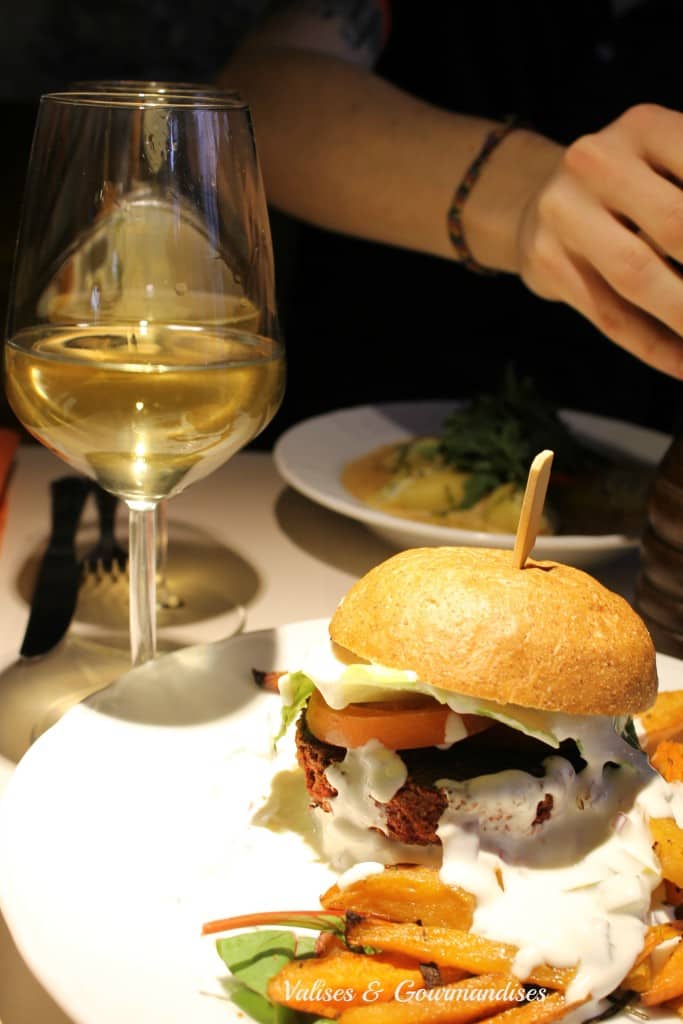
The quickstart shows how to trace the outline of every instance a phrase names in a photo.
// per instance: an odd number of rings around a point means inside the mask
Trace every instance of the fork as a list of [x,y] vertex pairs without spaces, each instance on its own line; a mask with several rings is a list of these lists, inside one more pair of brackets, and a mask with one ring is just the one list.
[[100,533],[97,542],[84,556],[83,565],[86,573],[100,579],[106,574],[116,580],[125,573],[128,560],[127,552],[117,543],[115,535],[115,517],[118,499],[94,483],[92,489],[95,495],[98,512]]

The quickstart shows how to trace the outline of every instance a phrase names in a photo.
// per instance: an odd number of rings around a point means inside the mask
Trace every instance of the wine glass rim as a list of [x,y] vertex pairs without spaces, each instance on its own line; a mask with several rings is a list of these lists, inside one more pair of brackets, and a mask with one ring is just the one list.
[[206,95],[212,97],[233,96],[240,99],[237,90],[223,88],[212,83],[191,82],[186,81],[127,79],[82,79],[71,82],[66,90],[58,90],[79,93],[113,93],[118,95],[139,94],[150,94],[162,96],[173,95]]
[[248,110],[248,104],[234,91],[211,89],[199,91],[183,89],[161,93],[152,89],[106,89],[47,92],[41,96],[41,103],[48,102],[74,106],[138,108],[176,108],[222,110]]

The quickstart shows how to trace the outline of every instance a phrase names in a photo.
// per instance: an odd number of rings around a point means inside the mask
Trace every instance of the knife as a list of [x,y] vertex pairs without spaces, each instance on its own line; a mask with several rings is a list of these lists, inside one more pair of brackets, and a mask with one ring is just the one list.
[[47,548],[41,563],[32,599],[29,620],[20,650],[21,656],[31,658],[47,653],[61,640],[68,628],[75,610],[82,572],[75,550],[75,538],[79,522],[90,487],[89,481],[84,477],[68,476],[51,482],[51,532]]

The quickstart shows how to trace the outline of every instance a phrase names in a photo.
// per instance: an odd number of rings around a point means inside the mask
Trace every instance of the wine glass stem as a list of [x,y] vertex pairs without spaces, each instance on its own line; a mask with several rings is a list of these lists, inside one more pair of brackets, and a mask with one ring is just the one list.
[[155,507],[129,504],[129,547],[130,625],[131,654],[133,665],[139,665],[154,658],[156,654],[156,568]]
[[158,588],[166,585],[167,562],[168,556],[168,522],[166,502],[160,501],[156,507],[156,555],[157,563],[156,568]]
[[167,578],[168,556],[168,525],[167,500],[160,500],[156,507],[156,543],[157,559],[156,563],[157,601],[157,608],[164,610],[175,610],[182,607],[184,603],[183,599],[170,586]]

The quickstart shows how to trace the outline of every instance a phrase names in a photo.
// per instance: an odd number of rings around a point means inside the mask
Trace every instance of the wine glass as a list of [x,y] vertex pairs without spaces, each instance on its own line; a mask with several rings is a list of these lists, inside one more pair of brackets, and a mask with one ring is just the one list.
[[[96,79],[72,82],[68,87],[69,91],[82,92],[126,93],[163,96],[170,93],[176,98],[183,96],[193,97],[230,95],[239,98],[238,93],[221,89],[211,84],[179,81],[175,82],[158,80],[106,80]],[[184,606],[186,600],[169,584],[168,573],[168,517],[166,500],[160,500],[156,508],[156,575],[157,589],[156,598],[158,608],[173,611]]]
[[220,96],[224,97],[229,96],[239,99],[239,94],[235,91],[227,90],[209,83],[178,81],[124,79],[93,79],[75,81],[69,84],[68,91],[83,92],[128,93],[149,95],[156,94],[161,96],[171,94],[175,97],[186,95]]
[[124,500],[129,508],[130,633],[132,662],[138,665],[156,656],[155,507],[214,470],[261,431],[279,408],[284,388],[284,352],[278,329],[270,232],[249,107],[232,93],[147,92],[119,90],[50,93],[41,98],[30,160],[11,291],[5,358],[7,394],[18,419],[40,441],[75,468]]

